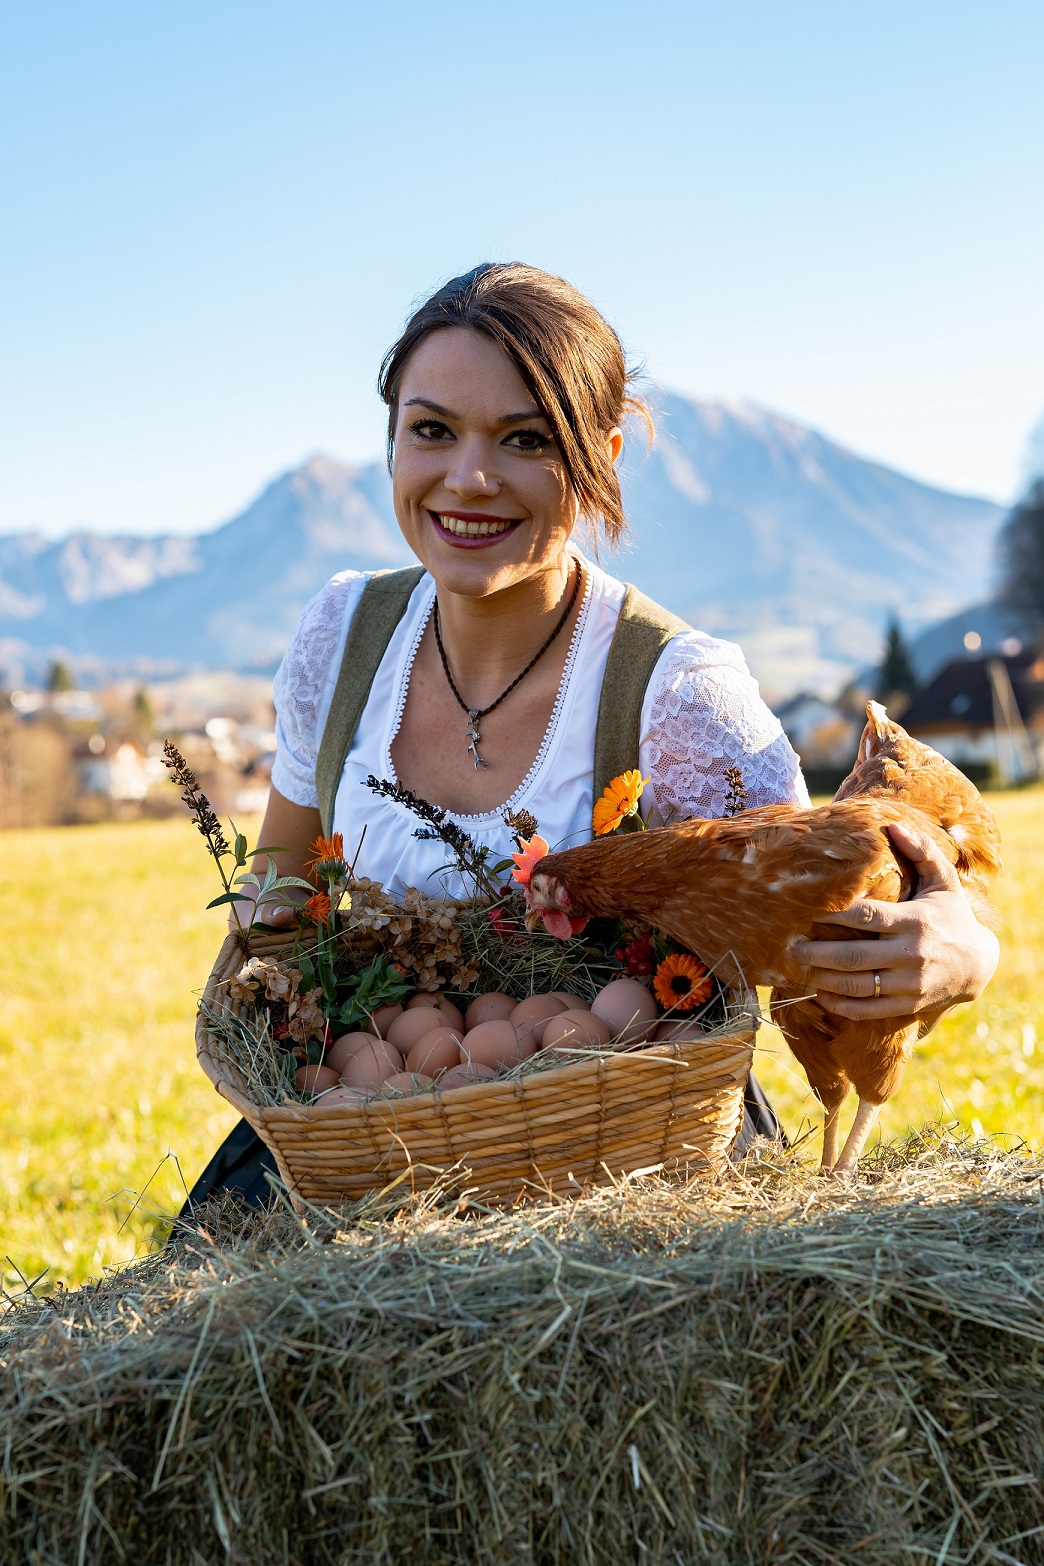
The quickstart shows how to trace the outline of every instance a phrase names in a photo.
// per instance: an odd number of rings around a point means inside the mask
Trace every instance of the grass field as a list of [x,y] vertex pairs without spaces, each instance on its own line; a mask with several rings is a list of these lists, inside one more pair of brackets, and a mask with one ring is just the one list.
[[[43,1287],[80,1282],[140,1253],[156,1241],[189,1185],[236,1117],[214,1092],[195,1062],[193,1038],[195,995],[206,978],[225,925],[220,911],[201,911],[218,887],[201,841],[187,820],[7,833],[0,835],[8,891],[0,913],[0,1251],[7,1288],[47,1271]],[[921,1046],[880,1126],[886,1138],[933,1120],[958,1120],[974,1134],[1004,1133],[1039,1148],[1044,1140],[1044,1012],[1038,984],[1044,968],[1044,793],[1044,787],[992,798],[1003,836],[1008,873],[994,899],[1004,919],[1002,967],[983,1000],[950,1016]],[[818,1117],[807,1086],[774,1029],[764,1029],[756,1068],[792,1137]]]

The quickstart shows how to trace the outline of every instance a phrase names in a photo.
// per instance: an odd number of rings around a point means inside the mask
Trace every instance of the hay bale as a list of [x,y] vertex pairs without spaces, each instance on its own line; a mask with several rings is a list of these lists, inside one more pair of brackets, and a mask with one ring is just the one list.
[[1044,1561],[1044,1314],[1044,1164],[989,1147],[942,1143],[879,1156],[858,1191],[839,1190],[790,1160],[752,1162],[714,1187],[637,1180],[564,1204],[505,1214],[468,1211],[428,1196],[397,1213],[375,1202],[304,1224],[286,1210],[261,1222],[212,1209],[198,1239],[81,1291],[16,1305],[0,1332],[0,1513],[5,1559],[46,1563],[354,1562],[502,1566],[632,1562],[1008,1561]]

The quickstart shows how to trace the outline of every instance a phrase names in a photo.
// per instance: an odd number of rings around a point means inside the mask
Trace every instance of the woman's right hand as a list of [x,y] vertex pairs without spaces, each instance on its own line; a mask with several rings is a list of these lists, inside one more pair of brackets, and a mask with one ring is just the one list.
[[[255,857],[251,872],[263,881],[270,859],[274,859],[279,876],[304,876],[312,844],[323,830],[319,810],[293,804],[272,787],[267,809],[257,842],[261,845],[280,845],[280,851]],[[268,896],[257,907],[258,889],[247,884],[236,887],[236,891],[244,893],[249,901],[239,901],[230,907],[229,926],[231,931],[259,922],[281,929],[295,927],[297,909],[307,901],[308,893],[302,888],[286,887]]]
[[295,927],[297,909],[305,904],[306,898],[302,892],[298,901],[294,889],[283,889],[258,904],[258,892],[256,888],[245,886],[238,889],[244,894],[245,900],[239,900],[229,908],[229,931],[234,932],[257,923],[262,923],[278,929]]

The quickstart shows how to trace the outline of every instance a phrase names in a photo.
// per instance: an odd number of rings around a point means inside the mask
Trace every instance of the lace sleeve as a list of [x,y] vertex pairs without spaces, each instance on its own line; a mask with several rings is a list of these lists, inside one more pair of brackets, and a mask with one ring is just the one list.
[[643,707],[640,763],[643,774],[650,776],[655,804],[663,821],[688,817],[715,818],[724,813],[727,767],[741,769],[748,806],[776,803],[810,804],[798,760],[779,723],[762,699],[738,647],[694,631],[675,637],[666,648],[651,678]]
[[335,662],[342,651],[350,615],[366,576],[347,570],[333,577],[307,605],[274,679],[273,694],[276,711],[276,754],[272,771],[272,785],[294,804],[318,808],[314,771],[322,729],[329,703]]

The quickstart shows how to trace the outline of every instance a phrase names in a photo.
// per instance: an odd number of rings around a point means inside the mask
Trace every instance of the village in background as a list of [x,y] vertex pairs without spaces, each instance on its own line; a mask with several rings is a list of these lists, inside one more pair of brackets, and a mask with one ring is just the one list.
[[92,689],[77,689],[66,664],[54,662],[44,688],[0,690],[0,828],[17,828],[168,816],[183,809],[162,760],[163,740],[173,738],[221,815],[234,818],[263,812],[267,801],[275,739],[270,677],[208,672],[147,686],[121,680]]
[[[165,817],[182,808],[162,759],[164,739],[174,739],[220,815],[236,818],[265,811],[276,744],[270,677],[230,672],[202,672],[148,685],[122,679],[93,689],[78,689],[67,665],[55,660],[42,688],[0,689],[0,829]],[[1044,760],[1044,642],[1029,629],[1025,642],[1009,634],[995,647],[984,647],[979,632],[964,633],[964,657],[947,660],[927,681],[919,682],[900,625],[892,620],[878,667],[868,679],[850,682],[833,701],[812,693],[799,693],[776,705],[777,716],[802,762],[811,793],[832,794],[852,765],[868,699],[878,699],[913,733],[956,762],[980,786],[1011,787],[1040,777]]]

